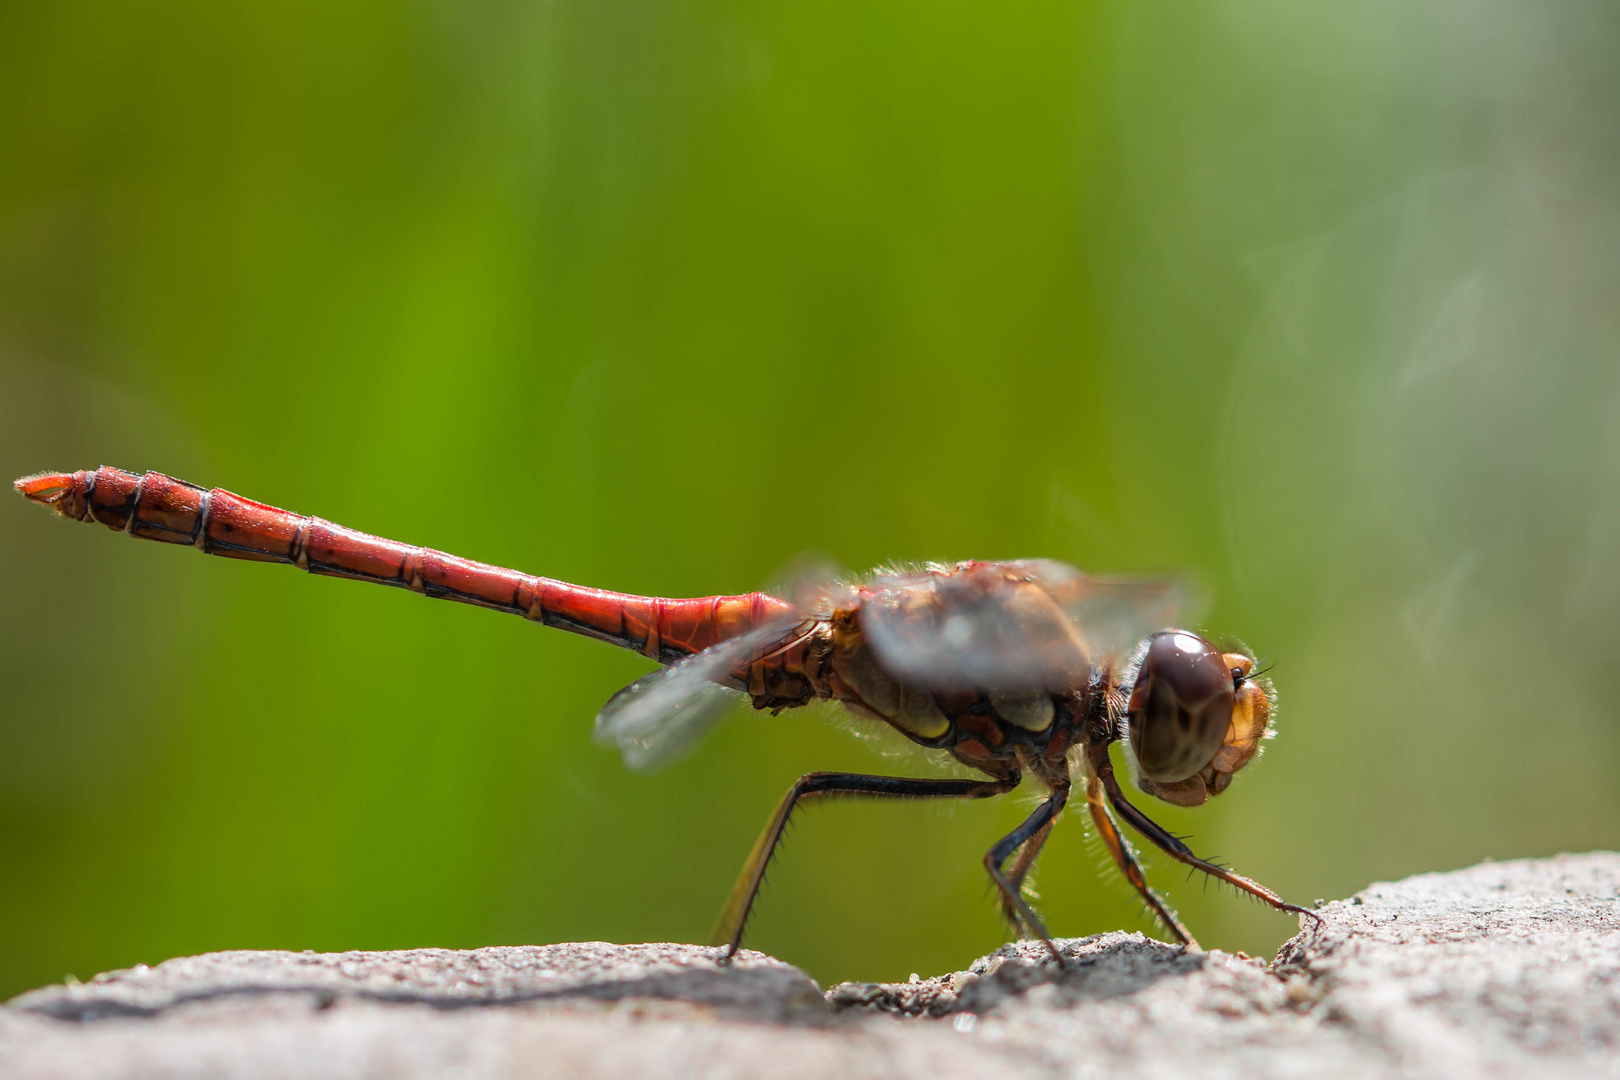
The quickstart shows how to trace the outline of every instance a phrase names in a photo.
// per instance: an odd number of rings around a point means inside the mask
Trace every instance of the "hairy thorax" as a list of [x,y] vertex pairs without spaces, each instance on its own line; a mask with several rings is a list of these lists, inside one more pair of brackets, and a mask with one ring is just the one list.
[[808,625],[802,639],[781,653],[758,659],[749,669],[747,684],[755,708],[776,710],[797,707],[815,700],[835,700],[857,716],[887,724],[918,745],[945,751],[961,763],[995,777],[1008,777],[1028,768],[1038,776],[1058,771],[1070,748],[1088,733],[1103,736],[1112,723],[1107,679],[1095,677],[1072,689],[1003,691],[971,686],[942,686],[902,677],[885,668],[861,631],[858,608],[842,608]]

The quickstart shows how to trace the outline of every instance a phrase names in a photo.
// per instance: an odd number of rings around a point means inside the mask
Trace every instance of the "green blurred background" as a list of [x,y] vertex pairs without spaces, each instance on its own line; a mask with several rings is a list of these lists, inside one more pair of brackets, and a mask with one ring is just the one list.
[[[1343,896],[1371,881],[1500,858],[1620,846],[1615,660],[1620,644],[1620,17],[1609,3],[892,3],[584,2],[7,4],[0,23],[0,470],[150,468],[419,544],[591,585],[676,595],[750,590],[805,548],[863,567],[893,558],[1053,556],[1102,572],[1189,569],[1210,587],[1207,628],[1240,635],[1278,666],[1281,737],[1225,797],[1197,811],[1161,810],[1166,824],[1296,900]],[[696,755],[655,776],[634,775],[588,738],[593,713],[645,660],[489,612],[126,540],[0,499],[0,992],[206,949],[463,947],[576,939],[700,941],[774,800],[801,771],[913,768],[813,717],[739,715]],[[843,804],[806,813],[777,866],[749,941],[829,981],[949,971],[1002,940],[978,858],[1030,805],[1013,799],[953,808]],[[1053,837],[1038,877],[1051,927],[1066,935],[1151,927],[1075,813]],[[1295,920],[1190,881],[1159,859],[1154,875],[1207,945],[1268,954]]]

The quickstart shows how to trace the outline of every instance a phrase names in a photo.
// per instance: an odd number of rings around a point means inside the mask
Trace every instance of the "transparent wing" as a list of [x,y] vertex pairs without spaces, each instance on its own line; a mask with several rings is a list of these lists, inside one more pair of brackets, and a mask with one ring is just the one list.
[[766,585],[764,591],[794,604],[800,611],[824,615],[850,594],[849,582],[853,577],[847,568],[824,553],[806,549],[779,568]]
[[1154,631],[1180,626],[1182,620],[1195,617],[1203,605],[1195,582],[1184,576],[1148,577],[1092,577],[1066,564],[1053,560],[1021,560],[1004,565],[1020,568],[1052,596],[1085,638],[1094,659],[1124,657]]
[[975,563],[877,578],[868,584],[861,606],[861,627],[880,660],[895,673],[940,687],[982,687],[1007,692],[1062,689],[1088,677],[1092,665],[1123,656],[1146,634],[1174,623],[1187,590],[1175,580],[1093,578],[1054,560],[1026,560],[1006,563]]
[[728,709],[747,700],[745,693],[724,684],[733,672],[741,670],[797,636],[802,620],[795,617],[772,622],[652,673],[622,689],[607,701],[595,719],[594,738],[598,743],[617,745],[628,768],[638,771],[652,771],[682,756],[706,736]]

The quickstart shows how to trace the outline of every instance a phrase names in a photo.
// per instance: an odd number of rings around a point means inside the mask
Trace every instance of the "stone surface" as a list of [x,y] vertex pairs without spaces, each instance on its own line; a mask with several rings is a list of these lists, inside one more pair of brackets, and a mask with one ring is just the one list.
[[802,972],[755,952],[721,969],[714,950],[695,946],[576,944],[533,947],[334,954],[232,952],[180,959],[26,993],[0,1009],[0,1076],[22,1080],[52,1077],[621,1077],[733,1076],[966,1077],[1583,1077],[1620,1078],[1620,856],[1600,853],[1496,864],[1375,886],[1321,908],[1324,926],[1302,930],[1271,964],[1221,953],[1191,954],[1137,935],[1115,934],[1065,941],[1061,968],[1037,944],[1012,944],[961,972],[903,985],[842,984],[823,994]]

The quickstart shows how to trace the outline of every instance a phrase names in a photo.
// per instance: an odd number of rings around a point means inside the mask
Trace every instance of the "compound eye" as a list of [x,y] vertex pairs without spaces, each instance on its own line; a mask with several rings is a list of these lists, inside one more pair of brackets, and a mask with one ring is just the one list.
[[1162,631],[1151,638],[1129,698],[1130,740],[1142,775],[1164,785],[1192,777],[1210,763],[1225,741],[1233,717],[1235,674],[1219,650],[1204,638],[1186,631]]

